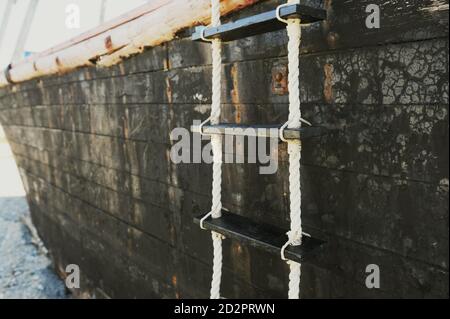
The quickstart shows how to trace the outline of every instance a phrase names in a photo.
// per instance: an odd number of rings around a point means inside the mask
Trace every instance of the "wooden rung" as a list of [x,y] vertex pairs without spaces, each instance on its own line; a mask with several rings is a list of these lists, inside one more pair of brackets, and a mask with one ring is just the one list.
[[[192,37],[192,41],[203,41],[202,34],[206,40],[215,39],[220,39],[225,42],[253,36],[259,34],[280,30],[286,27],[286,24],[278,20],[276,16],[276,10],[270,11],[242,19],[216,27],[197,27]],[[307,24],[324,20],[326,19],[327,15],[326,11],[308,6],[296,4],[282,7],[280,10],[280,17],[284,19],[293,18],[300,18],[302,24]]]
[[[261,137],[270,137],[274,138],[279,137],[278,133],[281,126],[279,125],[251,125],[229,124],[223,123],[225,124],[211,125],[203,125],[203,133],[209,135],[215,134],[222,135],[244,136]],[[324,127],[312,126],[314,127],[304,126],[298,129],[286,128],[284,131],[284,137],[287,139],[302,139],[302,140],[310,138],[323,136],[327,131]],[[200,133],[200,127],[197,125],[191,127],[191,131],[195,133]]]
[[[278,254],[281,259],[281,249],[288,239],[286,235],[287,231],[271,225],[256,223],[245,217],[234,214],[227,211],[222,211],[222,217],[215,219],[210,217],[204,221],[203,225],[208,230],[214,231],[223,235],[227,238],[231,238],[248,245],[254,247],[267,251],[274,254]],[[285,251],[285,257],[292,261],[303,262],[309,257],[323,247],[325,241],[305,236],[304,235],[302,245],[298,246],[289,246]],[[202,215],[193,219],[196,224],[200,224],[200,220],[206,215]]]

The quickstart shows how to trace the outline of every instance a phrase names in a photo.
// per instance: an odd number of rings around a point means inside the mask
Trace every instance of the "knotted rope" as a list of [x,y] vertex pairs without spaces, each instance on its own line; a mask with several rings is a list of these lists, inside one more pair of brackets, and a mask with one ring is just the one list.
[[[210,120],[212,124],[219,124],[221,111],[221,69],[222,65],[221,48],[221,39],[214,39],[212,42],[212,100]],[[222,140],[220,135],[212,135],[211,139],[213,155],[213,172],[212,195],[212,203],[211,214],[212,218],[220,218],[222,209],[221,195],[222,173]],[[222,242],[223,236],[215,232],[212,232],[213,248],[213,271],[210,296],[211,299],[220,299],[220,289],[222,270]],[[221,24],[220,17],[220,0],[211,0],[211,26],[216,27]]]
[[[310,123],[301,118],[299,78],[299,61],[301,34],[300,19],[293,19],[285,20],[281,18],[279,13],[284,4],[277,8],[277,15],[279,20],[287,23],[287,31],[289,39],[288,47],[289,73],[289,115],[288,122],[280,129],[280,136],[282,140],[288,142],[289,168],[290,210],[291,229],[288,233],[288,241],[282,248],[281,253],[282,259],[286,260],[284,252],[289,245],[299,246],[302,242],[301,201],[300,168],[301,152],[301,144],[299,140],[285,140],[283,134],[284,128],[301,128],[301,122]],[[212,205],[211,212],[202,219],[201,224],[203,229],[203,222],[207,217],[220,218],[222,209],[221,196],[222,168],[222,138],[218,135],[212,135],[211,139],[213,154],[213,168]],[[221,42],[219,38],[212,41],[212,95],[211,116],[202,125],[209,121],[213,124],[219,124],[221,109],[221,67],[222,63],[221,52]],[[222,242],[224,238],[220,233],[212,232],[213,248],[213,273],[211,287],[211,299],[219,299],[222,270]],[[287,260],[290,267],[288,299],[298,299],[300,295],[301,264],[293,261]],[[211,9],[212,15],[211,26],[220,26],[220,0],[211,0]],[[288,0],[286,5],[299,4],[300,0]]]
[[[283,247],[281,251],[282,260],[286,260],[284,253],[285,249],[290,245],[297,246],[302,244],[301,201],[300,167],[301,153],[301,144],[299,140],[285,140],[283,136],[284,127],[293,128],[300,128],[302,122],[309,123],[301,118],[301,114],[299,76],[299,60],[301,36],[301,32],[300,19],[291,19],[285,20],[280,17],[280,9],[284,6],[294,4],[299,4],[300,0],[288,0],[286,4],[282,5],[277,8],[277,16],[279,20],[287,24],[287,31],[289,40],[288,47],[288,67],[289,73],[288,78],[289,100],[289,116],[288,121],[281,129],[280,136],[284,141],[288,142],[289,166],[290,215],[291,224],[287,242]],[[298,299],[300,295],[301,264],[290,260],[287,261],[290,267],[289,284],[289,299]]]

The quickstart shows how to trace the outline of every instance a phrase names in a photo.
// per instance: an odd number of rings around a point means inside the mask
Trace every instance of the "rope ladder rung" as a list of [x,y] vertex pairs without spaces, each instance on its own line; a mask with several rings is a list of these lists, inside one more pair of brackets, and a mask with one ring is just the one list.
[[[211,114],[209,118],[193,129],[202,134],[210,134],[213,157],[212,199],[211,212],[195,219],[201,228],[211,232],[213,247],[213,268],[211,284],[210,299],[221,299],[220,291],[223,259],[222,241],[227,238],[234,238],[243,242],[280,254],[280,258],[288,264],[290,269],[288,299],[300,299],[301,262],[325,243],[320,240],[312,238],[303,232],[301,212],[302,204],[300,163],[302,150],[300,138],[320,136],[323,132],[323,128],[317,128],[302,117],[300,95],[300,67],[299,62],[302,25],[327,19],[325,10],[300,5],[300,0],[289,0],[275,10],[225,24],[221,24],[220,0],[211,0],[211,26],[198,28],[192,38],[193,40],[211,42],[212,64],[212,81]],[[260,126],[255,130],[249,130],[252,126],[239,126],[235,124],[219,124],[221,116],[222,70],[222,42],[234,40],[254,35],[282,29],[286,28],[288,39],[288,71],[289,109],[288,121],[282,126],[274,126],[276,131]],[[244,217],[223,211],[221,194],[222,190],[222,135],[260,136],[268,133],[273,137],[277,137],[288,145],[289,163],[289,176],[290,228],[288,232],[272,226],[256,223]],[[309,125],[305,129],[301,123]]]
[[[203,221],[203,227],[207,230],[216,232],[224,236],[228,239],[234,239],[241,243],[275,254],[279,256],[282,248],[286,241],[286,230],[264,223],[257,223],[245,217],[223,210],[221,218],[208,218]],[[307,236],[303,236],[302,244],[298,246],[289,246],[285,251],[285,255],[288,260],[294,261],[300,263],[304,262],[313,256],[323,248],[325,241]],[[194,218],[194,223],[199,224],[206,214]]]
[[[248,125],[225,123],[215,125],[202,125],[204,126],[197,125],[191,126],[191,131],[195,133],[201,133],[207,135],[229,135],[238,136],[257,137],[270,138],[279,137],[279,134],[273,134],[280,131],[281,125],[276,124],[274,125]],[[305,126],[298,128],[286,128],[284,131],[284,139],[293,139],[302,140],[324,136],[327,132],[326,127],[316,126]]]
[[[196,28],[192,36],[192,41],[202,41],[215,39],[219,39],[224,42],[232,41],[256,35],[285,29],[286,25],[277,19],[277,10],[274,10],[237,20],[236,21],[212,27],[208,27],[200,26]],[[295,4],[280,7],[280,18],[287,19],[295,18],[300,19],[302,24],[308,24],[326,20],[327,14],[325,10],[303,5]]]

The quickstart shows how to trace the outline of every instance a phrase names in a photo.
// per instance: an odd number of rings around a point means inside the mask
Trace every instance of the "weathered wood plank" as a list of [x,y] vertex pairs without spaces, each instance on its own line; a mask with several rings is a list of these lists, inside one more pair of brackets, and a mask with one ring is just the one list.
[[[364,48],[352,50],[302,56],[300,64],[302,78],[309,81],[301,81],[301,94],[303,103],[317,103],[340,104],[356,103],[367,104],[399,104],[448,103],[448,85],[445,80],[448,76],[447,41],[442,39],[405,44],[395,44],[370,49]],[[75,104],[90,104],[169,103],[195,104],[210,103],[211,86],[210,79],[210,67],[206,66],[147,73],[61,85],[58,90],[41,90],[37,88],[0,98],[0,104],[15,107],[35,105]],[[287,97],[272,93],[272,70],[287,63],[285,58],[273,58],[275,59],[247,61],[224,65],[224,88],[229,88],[223,92],[224,102],[237,104],[244,103],[287,103]],[[248,75],[255,73],[266,75],[255,78],[251,81],[246,81]]]
[[[448,105],[425,105],[393,106],[385,107],[377,105],[341,105],[333,109],[327,105],[303,104],[304,116],[313,123],[328,128],[329,133],[321,138],[304,142],[305,153],[302,163],[335,169],[435,183],[448,179],[448,154],[445,147],[448,143]],[[70,133],[59,130],[21,126],[15,127],[14,134],[10,136],[10,140],[51,151],[58,151],[65,146],[64,155],[69,158],[80,158],[79,152],[88,146],[87,155],[80,159],[119,169],[118,165],[127,159],[131,160],[134,172],[138,172],[139,164],[135,155],[138,150],[151,142],[157,142],[152,148],[156,147],[166,154],[170,151],[170,130],[178,126],[188,128],[196,117],[199,121],[205,117],[202,113],[196,112],[194,107],[184,106],[174,114],[162,106],[158,107],[160,114],[153,114],[151,108],[143,107],[122,108],[118,106],[96,106],[91,108],[92,128],[95,133],[111,134],[111,136],[92,136],[82,133]],[[281,105],[276,108],[270,105],[226,105],[224,109],[224,121],[246,120],[252,118],[251,122],[268,123],[283,123],[287,117],[286,113],[287,105]],[[285,147],[280,147],[280,161],[287,161]],[[170,159],[165,155],[164,160],[170,165]],[[5,116],[15,116],[17,111],[9,115],[1,113]],[[113,137],[129,138],[124,141]],[[28,115],[28,111],[15,118]],[[120,143],[124,144],[126,152],[121,148]],[[77,111],[86,112],[81,106]]]
[[[355,48],[383,45],[394,43],[422,41],[433,38],[444,38],[448,36],[448,1],[421,1],[417,0],[406,3],[402,1],[371,1],[367,0],[354,2],[350,0],[340,1],[309,0],[304,2],[305,4],[327,9],[328,17],[326,21],[308,26],[303,26],[301,52],[305,54],[336,50],[347,50]],[[224,45],[223,62],[233,62],[271,57],[287,56],[287,36],[285,31],[278,31],[236,41]],[[168,44],[171,66],[179,68],[206,64],[210,64],[210,45],[187,40],[173,41]],[[235,14],[225,21],[232,20],[273,9],[284,1],[272,0]],[[381,19],[381,29],[370,29],[366,27],[365,22],[368,15],[365,8],[370,4],[380,5]]]
[[[305,166],[303,170],[303,185],[310,185],[304,189],[304,219],[307,225],[345,237],[350,234],[359,241],[385,249],[392,249],[401,254],[406,254],[425,261],[433,261],[437,265],[448,268],[448,262],[445,258],[446,245],[432,245],[448,238],[446,231],[448,204],[445,204],[445,198],[448,194],[448,187],[444,184],[429,184],[341,171],[329,171],[324,168]],[[279,174],[272,176],[259,176],[258,168],[253,165],[224,165],[224,180],[225,184],[224,201],[253,219],[276,224],[280,223],[280,213],[284,218],[284,225],[288,224],[288,206],[285,195],[288,188],[286,163],[281,164]],[[114,214],[120,214],[122,207],[134,207],[133,212],[145,219],[135,224],[156,234],[161,227],[177,232],[179,225],[188,223],[189,217],[182,217],[181,224],[178,218],[181,211],[190,212],[190,218],[197,215],[200,209],[207,210],[208,197],[191,196],[183,191],[173,189],[164,197],[172,203],[169,208],[177,225],[171,223],[175,229],[163,225],[147,228],[145,221],[148,213],[138,214],[143,211],[138,207],[150,207],[133,204],[135,200],[129,199],[86,181],[78,180],[78,184],[85,187],[85,191],[81,193],[69,185],[65,186],[78,197],[83,198],[94,205]],[[409,225],[395,222],[399,219],[411,218],[428,222]],[[236,176],[245,176],[245,180],[257,180],[261,182],[253,186],[241,184]],[[405,205],[420,195],[423,201],[413,206]],[[359,197],[350,203],[344,199],[354,193],[358,193]],[[385,229],[387,233],[377,231],[371,233],[374,224],[381,222],[378,229]],[[56,177],[62,174],[55,170],[52,175],[56,183],[60,183]],[[206,182],[205,196],[208,194],[210,176]],[[436,224],[442,226],[439,230],[434,225],[432,229],[421,228]],[[192,206],[186,199],[194,200],[199,206]],[[421,234],[431,232],[437,237],[429,235],[422,238]],[[391,227],[399,227],[397,231],[392,231]],[[411,238],[405,243],[405,236]],[[42,168],[41,175],[47,170]],[[434,202],[437,206],[427,204]],[[161,196],[157,191],[155,196]],[[77,178],[71,177],[71,181]]]

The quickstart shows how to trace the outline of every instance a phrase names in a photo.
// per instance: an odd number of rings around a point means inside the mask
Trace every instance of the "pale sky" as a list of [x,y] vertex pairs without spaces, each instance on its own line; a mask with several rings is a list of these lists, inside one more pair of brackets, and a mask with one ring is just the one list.
[[[25,51],[36,52],[42,51],[56,45],[99,25],[101,0],[39,0],[29,35],[25,47]],[[0,45],[0,68],[3,68],[11,62],[16,43],[27,9],[30,0],[16,0],[11,12],[5,37],[3,41]],[[109,20],[149,1],[150,0],[107,0],[106,4],[105,21]],[[68,15],[66,12],[66,7],[71,4],[75,4],[79,6],[80,12],[80,29],[69,29],[66,25],[66,19]],[[0,26],[4,16],[7,0],[0,0]]]

